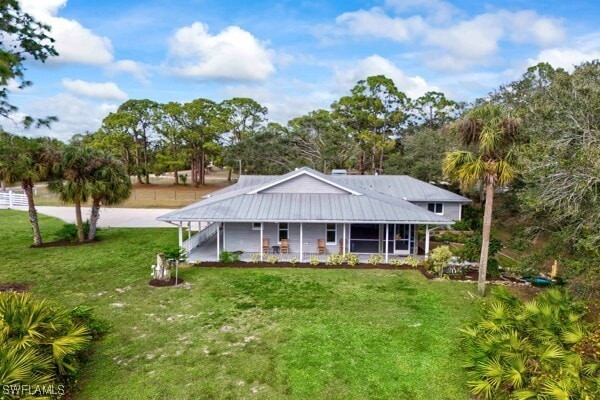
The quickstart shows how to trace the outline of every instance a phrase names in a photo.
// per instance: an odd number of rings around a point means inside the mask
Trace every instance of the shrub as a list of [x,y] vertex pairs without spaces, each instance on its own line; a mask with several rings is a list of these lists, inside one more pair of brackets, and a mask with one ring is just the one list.
[[188,178],[187,174],[179,174],[179,180],[183,183],[181,184],[186,185],[187,179]]
[[255,264],[257,264],[260,260],[260,255],[255,253],[252,253],[250,256],[250,261]]
[[512,295],[503,286],[493,289],[490,301],[483,304],[478,318],[462,330],[462,346],[464,357],[464,366],[469,376],[468,384],[473,394],[486,399],[513,398],[518,399],[591,399],[600,396],[600,364],[584,352],[577,352],[577,345],[590,335],[582,322],[583,307],[556,289],[549,290],[531,301],[522,302]]
[[[92,331],[80,321],[91,321],[89,309],[77,309],[70,313],[61,307],[44,300],[39,300],[27,293],[4,292],[0,294],[0,374],[2,385],[18,387],[28,386],[32,387],[53,386],[58,389],[72,386],[76,381],[80,368],[80,362],[85,349],[90,345]],[[98,325],[93,328],[98,336],[104,328]]]
[[232,253],[228,251],[222,251],[219,255],[219,261],[222,263],[229,263],[233,262],[233,253]]
[[271,264],[274,264],[278,262],[278,260],[277,256],[273,255],[271,255],[267,257],[266,261]]
[[444,268],[446,268],[449,262],[453,255],[448,246],[441,246],[434,249],[431,253],[430,260],[431,258],[432,266],[433,270],[441,276],[442,276]]
[[[471,261],[479,261],[481,252],[482,240],[481,235],[477,234],[466,240],[464,246],[456,250],[457,254],[461,259]],[[501,248],[501,242],[497,239],[491,237],[488,252],[488,258],[492,258]]]
[[[71,242],[75,242],[78,241],[78,237],[77,224],[64,224],[60,230],[56,234],[58,240],[63,240]],[[87,237],[89,230],[89,222],[87,219],[83,224],[83,228],[85,237]]]
[[344,259],[347,265],[352,267],[358,264],[359,264],[360,260],[359,256],[355,254],[349,253],[347,253],[344,257]]
[[418,267],[419,263],[419,261],[417,257],[409,255],[409,256],[404,259],[404,264],[408,265],[414,268]]
[[290,259],[290,263],[293,265],[295,265],[297,262],[297,258],[294,256]]
[[341,255],[337,253],[332,253],[334,254],[329,255],[326,260],[326,265],[341,265],[344,261],[344,257]]
[[393,266],[400,266],[404,264],[403,260],[399,259],[397,259],[393,258],[389,260],[389,264]]
[[487,273],[491,278],[495,279],[499,277],[500,277],[500,273],[498,260],[494,258],[489,258],[487,264]]
[[309,263],[314,266],[319,265],[320,262],[319,261],[318,257],[313,256],[312,258],[311,256]]
[[372,265],[376,265],[382,262],[383,262],[384,259],[382,255],[378,254],[372,254],[367,261],[368,264]]

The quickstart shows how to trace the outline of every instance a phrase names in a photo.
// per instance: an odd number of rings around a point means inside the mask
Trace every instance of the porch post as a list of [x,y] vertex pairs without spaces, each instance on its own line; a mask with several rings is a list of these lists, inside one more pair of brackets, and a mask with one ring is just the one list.
[[300,226],[300,262],[303,262],[303,224],[301,221]]
[[179,221],[178,234],[178,239],[179,247],[180,249],[183,245],[183,236],[182,225],[182,221]]
[[428,224],[426,224],[426,228],[425,245],[425,258],[427,259],[428,257],[430,241],[430,232]]
[[388,263],[389,243],[389,224],[386,223],[386,227],[385,246],[385,263]]
[[343,256],[347,255],[346,254],[346,223],[344,223],[343,226],[343,241],[342,248]]
[[187,244],[187,248],[188,254],[191,250],[190,245],[191,247],[191,240],[190,242],[191,236],[191,223],[192,222],[188,221],[187,227],[188,233]]
[[259,245],[260,251],[260,261],[263,261],[263,232],[264,222],[261,222],[260,233],[260,241]]
[[416,224],[414,224],[414,233],[415,231],[414,240],[414,246],[413,253],[415,256],[418,255],[418,229],[416,226]]
[[217,260],[219,259],[220,253],[220,222],[216,222],[217,224]]

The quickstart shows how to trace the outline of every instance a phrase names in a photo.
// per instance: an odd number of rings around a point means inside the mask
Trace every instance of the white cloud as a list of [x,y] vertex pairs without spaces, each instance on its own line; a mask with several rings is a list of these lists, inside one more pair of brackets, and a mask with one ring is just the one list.
[[560,20],[559,20],[538,15],[535,11],[528,10],[511,13],[512,12],[501,12],[497,15],[503,19],[510,38],[514,43],[534,43],[540,46],[545,47],[555,45],[564,41],[566,37],[566,33]]
[[78,79],[74,80],[66,78],[62,80],[62,85],[70,92],[76,95],[99,99],[124,101],[128,98],[127,94],[120,89],[114,82],[108,82],[100,83],[83,81]]
[[188,78],[214,78],[240,80],[261,81],[266,79],[276,71],[272,62],[273,52],[250,33],[236,26],[230,26],[214,36],[209,33],[208,26],[199,22],[195,22],[191,25],[179,29],[169,41],[169,54],[172,65],[170,69],[172,73],[178,76]]
[[60,94],[47,98],[38,99],[29,103],[21,108],[20,112],[24,115],[43,116],[54,115],[58,117],[59,121],[52,124],[50,129],[46,128],[32,129],[17,133],[37,136],[50,136],[67,142],[73,135],[88,132],[95,132],[101,125],[102,121],[109,113],[117,110],[119,105],[105,102],[100,103],[80,98],[68,93],[60,93]]
[[343,91],[347,91],[355,85],[357,81],[375,75],[384,75],[393,80],[397,88],[412,98],[417,98],[429,91],[434,91],[439,90],[437,87],[430,85],[420,76],[407,76],[389,60],[377,55],[372,55],[356,63],[353,67],[342,70],[335,71],[335,79],[339,88]]
[[368,11],[362,10],[344,13],[336,18],[336,23],[343,26],[348,34],[356,36],[361,36],[365,35],[389,39],[400,42],[410,40],[417,33],[426,28],[425,24],[420,16],[416,16],[405,19],[389,17],[382,9],[375,7]]
[[147,66],[141,63],[131,60],[119,60],[109,65],[106,69],[109,75],[114,75],[122,73],[128,73],[132,75],[136,80],[146,85],[150,83],[149,77],[150,77]]
[[427,18],[439,23],[444,23],[450,21],[453,17],[459,13],[459,11],[455,6],[448,2],[441,0],[386,0],[384,4],[399,13],[404,13],[413,10],[425,10]]
[[573,42],[571,46],[555,47],[542,50],[536,57],[527,59],[527,66],[531,66],[536,65],[541,62],[546,62],[550,64],[555,68],[562,68],[568,71],[572,71],[574,67],[584,62],[600,59],[600,32],[596,32],[576,38]]
[[66,5],[67,0],[21,0],[23,10],[29,13],[40,21],[51,26],[50,36],[55,39],[54,47],[58,52],[60,56],[49,59],[50,62],[77,63],[92,65],[104,65],[113,61],[113,50],[111,42],[108,38],[94,34],[92,31],[84,27],[75,20],[63,18],[57,16],[59,10]]

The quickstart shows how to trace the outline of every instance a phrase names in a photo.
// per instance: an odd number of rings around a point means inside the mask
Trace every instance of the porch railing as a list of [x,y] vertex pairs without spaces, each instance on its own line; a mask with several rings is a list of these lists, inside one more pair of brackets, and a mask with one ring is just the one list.
[[217,231],[218,227],[218,223],[211,223],[204,229],[196,233],[188,239],[182,243],[182,247],[187,251],[188,255],[195,249],[202,244],[207,241],[215,235]]
[[10,209],[16,206],[27,206],[28,204],[26,194],[16,193],[11,190],[7,192],[0,192],[0,208],[6,208]]

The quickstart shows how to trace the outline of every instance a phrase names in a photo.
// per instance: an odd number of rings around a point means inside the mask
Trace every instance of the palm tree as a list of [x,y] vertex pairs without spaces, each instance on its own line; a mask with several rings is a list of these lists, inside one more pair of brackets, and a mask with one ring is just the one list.
[[48,189],[53,192],[58,194],[62,202],[71,203],[75,204],[76,222],[79,242],[85,241],[85,236],[81,208],[82,204],[87,202],[94,190],[93,177],[96,172],[102,165],[102,153],[97,150],[76,145],[72,145],[66,149],[62,161],[57,169],[61,172],[63,179],[53,181],[48,183]]
[[76,323],[68,311],[60,308],[47,301],[36,299],[27,293],[6,292],[0,294],[0,382],[7,387],[11,385],[28,385],[32,386],[43,385],[50,385],[64,382],[66,375],[77,370],[77,354],[87,347],[91,339],[89,330],[86,326]]
[[453,124],[453,130],[457,135],[460,143],[464,146],[466,150],[458,150],[448,153],[443,162],[443,172],[446,177],[452,180],[459,181],[463,188],[471,187],[482,182],[485,186],[485,203],[478,285],[478,291],[482,297],[485,293],[485,284],[491,228],[494,187],[505,185],[512,181],[516,175],[516,157],[514,152],[520,120],[514,117],[500,105],[486,104],[472,109],[460,120]]
[[53,164],[58,159],[58,146],[51,140],[45,138],[31,139],[6,134],[3,138],[8,143],[2,164],[2,175],[4,180],[10,183],[15,182],[20,182],[28,201],[28,209],[29,219],[32,226],[35,245],[42,245],[42,240],[34,201],[33,192],[34,184],[46,178],[50,171]]
[[128,199],[131,193],[131,181],[124,165],[111,154],[101,153],[100,158],[101,164],[92,177],[91,195],[92,203],[88,235],[88,240],[92,240],[95,238],[97,222],[99,218],[100,205],[117,205]]

